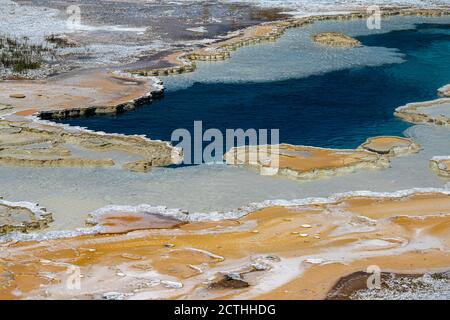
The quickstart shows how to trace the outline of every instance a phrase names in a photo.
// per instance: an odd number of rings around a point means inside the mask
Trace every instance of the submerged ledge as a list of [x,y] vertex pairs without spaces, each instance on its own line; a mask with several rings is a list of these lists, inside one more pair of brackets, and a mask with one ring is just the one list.
[[[0,259],[7,253],[9,263],[2,267],[0,297],[4,299],[55,298],[102,299],[111,298],[110,292],[117,292],[116,298],[131,299],[171,298],[203,299],[220,298],[323,299],[341,277],[375,264],[384,269],[397,270],[431,270],[449,266],[450,257],[447,251],[450,213],[450,191],[445,189],[424,189],[384,193],[358,192],[339,195],[328,198],[306,199],[286,202],[276,201],[255,207],[244,217],[238,220],[191,222],[174,228],[143,230],[121,235],[87,235],[69,239],[39,240],[39,247],[34,242],[1,244],[8,250],[0,250]],[[65,284],[65,275],[69,267],[78,267],[83,275],[80,290],[61,290]],[[223,280],[230,278],[242,281],[234,285]],[[28,264],[21,263],[26,255]],[[49,270],[53,276],[48,279]]]
[[357,40],[351,37],[339,32],[324,32],[322,33],[316,34],[312,36],[312,40],[317,43],[320,44],[332,47],[336,47],[349,48],[355,47],[361,45],[360,41]]
[[430,168],[434,171],[440,176],[448,178],[450,178],[450,156],[434,156],[430,161]]
[[18,232],[25,233],[36,230],[45,228],[53,221],[52,214],[48,212],[44,207],[28,202],[12,202],[0,199],[0,236],[12,232]]

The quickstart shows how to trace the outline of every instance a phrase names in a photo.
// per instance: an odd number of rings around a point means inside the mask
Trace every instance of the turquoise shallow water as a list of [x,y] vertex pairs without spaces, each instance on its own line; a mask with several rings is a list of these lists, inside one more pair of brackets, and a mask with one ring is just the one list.
[[[264,63],[254,68],[241,69],[243,74],[241,81],[201,81],[191,77],[189,85],[179,86],[169,78],[168,90],[164,98],[136,111],[113,117],[95,117],[63,120],[67,123],[87,127],[91,129],[129,134],[145,134],[154,139],[170,140],[172,131],[178,128],[192,129],[194,120],[203,120],[203,129],[216,128],[221,130],[241,128],[245,129],[254,128],[280,129],[280,140],[285,143],[340,148],[354,148],[370,136],[385,135],[401,135],[410,125],[394,117],[393,112],[395,108],[410,102],[436,99],[436,89],[450,82],[450,23],[440,20],[438,24],[427,21],[416,23],[405,29],[381,33],[368,33],[357,36],[365,47],[350,49],[322,49],[309,42],[307,31],[300,29],[292,30],[277,43],[265,46],[257,46],[242,52],[243,59],[236,52],[236,61],[245,67],[245,61],[259,52],[274,63],[283,63],[281,51],[287,48],[304,63],[299,65],[288,59],[283,67],[284,77],[276,77],[271,81],[255,81],[245,75],[257,74],[260,67],[264,72]],[[322,63],[325,71],[304,73],[308,68],[308,56],[316,65]],[[219,63],[217,69],[224,69],[228,65]],[[214,72],[214,65],[207,65],[209,71]],[[232,77],[239,79],[238,70]],[[324,56],[318,60],[318,52]]]

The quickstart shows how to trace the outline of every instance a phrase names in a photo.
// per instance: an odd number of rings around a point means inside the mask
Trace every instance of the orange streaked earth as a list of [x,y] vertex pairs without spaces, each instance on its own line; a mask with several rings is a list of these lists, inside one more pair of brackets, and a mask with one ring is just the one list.
[[[194,298],[326,299],[328,293],[340,278],[374,265],[385,271],[411,274],[446,270],[450,262],[450,192],[431,191],[405,194],[344,196],[333,199],[288,206],[271,206],[254,211],[240,219],[215,222],[191,222],[161,226],[161,217],[155,217],[154,230],[149,216],[140,221],[149,230],[142,230],[135,213],[126,218],[126,212],[117,213],[121,227],[129,223],[129,233],[123,235],[121,230],[113,230],[112,214],[99,222],[111,234],[82,236],[75,238],[47,240],[36,242],[14,242],[2,244],[0,255],[0,299],[44,298],[48,299],[67,298],[173,299]],[[73,270],[79,270],[81,276],[78,289],[67,289],[73,281]]]

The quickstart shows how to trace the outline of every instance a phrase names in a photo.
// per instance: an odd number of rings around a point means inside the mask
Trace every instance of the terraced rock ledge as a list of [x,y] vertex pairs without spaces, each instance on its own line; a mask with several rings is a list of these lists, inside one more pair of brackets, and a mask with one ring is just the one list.
[[17,232],[26,233],[31,231],[45,228],[53,221],[52,214],[46,211],[46,209],[35,204],[27,202],[13,202],[2,200],[0,200],[0,235],[12,232]]
[[426,123],[438,125],[450,125],[450,98],[441,98],[432,101],[412,103],[400,107],[395,110],[395,116],[399,117],[409,122],[417,124],[420,123]]
[[30,121],[16,121],[0,120],[0,165],[35,167],[109,167],[116,166],[135,171],[148,171],[153,166],[163,166],[172,164],[173,160],[181,155],[167,143],[151,140],[138,136],[127,136],[108,134],[100,134],[74,128],[67,129],[63,126],[47,125]]
[[[114,114],[131,110],[156,98],[163,94],[163,87],[159,79],[142,77],[120,73],[87,72],[80,75],[69,75],[57,80],[39,81],[6,81],[0,83],[0,102],[7,106],[0,115],[0,165],[39,167],[108,167],[117,166],[131,171],[146,172],[155,166],[165,166],[179,161],[181,153],[167,142],[153,141],[141,136],[128,136],[117,134],[96,133],[88,130],[61,125],[45,120],[59,118],[105,114]],[[9,92],[26,92],[21,99],[14,98]]]
[[376,137],[368,139],[364,144],[354,150],[349,150],[329,149],[304,146],[296,146],[284,144],[277,146],[259,146],[261,147],[249,146],[234,148],[225,154],[225,160],[227,164],[234,165],[243,166],[258,170],[263,174],[275,174],[299,180],[308,180],[339,175],[347,174],[364,169],[377,169],[389,167],[389,157],[404,155],[418,152],[420,148],[416,143],[409,139],[398,137]]
[[430,168],[434,171],[440,176],[448,178],[450,178],[450,156],[434,156],[430,161]]

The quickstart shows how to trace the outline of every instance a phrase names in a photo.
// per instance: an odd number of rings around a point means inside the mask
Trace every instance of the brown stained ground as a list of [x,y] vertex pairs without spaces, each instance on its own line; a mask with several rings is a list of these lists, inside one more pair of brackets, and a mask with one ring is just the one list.
[[[449,245],[450,229],[450,196],[438,193],[423,193],[400,198],[352,197],[332,203],[286,207],[271,207],[253,212],[240,220],[231,221],[190,223],[171,229],[139,231],[122,235],[101,235],[27,243],[4,244],[0,254],[0,299],[31,298],[97,298],[110,291],[125,293],[137,299],[166,298],[198,298],[203,299],[224,298],[323,299],[339,278],[357,271],[363,271],[370,265],[378,265],[384,269],[408,272],[444,268],[450,265]],[[239,272],[249,287],[210,289],[219,272]],[[81,291],[66,290],[65,272],[70,265],[82,268]],[[161,282],[149,283],[151,279],[181,283],[183,288],[174,289]],[[304,261],[308,257],[323,257],[323,261],[313,262]],[[264,268],[254,268],[255,263],[264,264]]]

